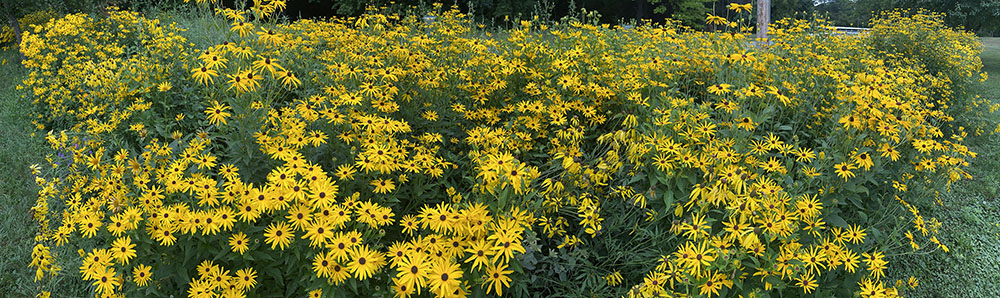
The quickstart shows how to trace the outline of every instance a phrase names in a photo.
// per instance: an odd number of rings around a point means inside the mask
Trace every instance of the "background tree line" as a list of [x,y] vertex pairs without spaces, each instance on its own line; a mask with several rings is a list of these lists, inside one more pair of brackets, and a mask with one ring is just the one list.
[[[576,13],[581,9],[599,12],[601,22],[615,24],[626,23],[639,19],[660,22],[667,18],[678,20],[684,25],[696,29],[703,28],[706,14],[726,15],[726,8],[729,3],[745,4],[754,0],[439,0],[446,6],[456,5],[466,12],[471,11],[477,20],[486,24],[499,24],[505,20],[538,16],[556,19]],[[832,20],[835,25],[866,27],[870,19],[881,11],[896,9],[924,9],[947,14],[945,21],[949,26],[962,27],[983,36],[1000,36],[1000,0],[771,0],[771,20],[786,18],[810,18],[818,16]],[[15,40],[19,41],[21,31],[16,20],[27,13],[42,9],[53,9],[64,12],[101,12],[103,6],[112,5],[140,9],[148,7],[166,8],[183,6],[186,1],[180,0],[1,0],[0,11],[6,19],[6,23],[17,35]],[[360,15],[369,6],[405,9],[412,7],[429,7],[433,0],[288,0],[286,14],[290,19],[305,18]],[[243,0],[221,0],[233,6]]]
[[[600,13],[602,22],[619,23],[640,19],[660,21],[668,17],[680,21],[685,25],[698,29],[703,27],[706,14],[712,13],[725,16],[728,3],[746,4],[752,0],[515,0],[441,0],[446,5],[457,5],[465,10],[471,9],[479,20],[487,22],[502,20],[505,16],[526,18],[535,15],[542,14],[556,18],[570,14],[575,9],[583,8]],[[951,26],[959,26],[983,36],[995,36],[1000,34],[1000,0],[771,0],[771,20],[786,18],[810,18],[815,15],[827,18],[839,26],[867,27],[870,19],[881,11],[897,9],[924,9],[948,14],[945,21]],[[289,0],[289,12],[301,11],[305,17],[319,14],[354,15],[362,13],[366,5],[425,5],[431,1],[425,0]]]

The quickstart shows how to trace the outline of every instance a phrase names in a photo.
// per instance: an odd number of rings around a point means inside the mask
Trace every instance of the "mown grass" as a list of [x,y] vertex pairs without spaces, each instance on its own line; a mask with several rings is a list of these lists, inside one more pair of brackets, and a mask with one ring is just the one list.
[[0,68],[0,124],[0,174],[0,200],[4,207],[0,209],[0,234],[4,240],[0,242],[0,293],[23,295],[31,294],[26,288],[32,284],[28,268],[34,236],[29,227],[32,223],[28,211],[34,201],[35,195],[29,165],[42,160],[33,152],[39,152],[40,145],[31,135],[32,127],[28,119],[20,113],[28,106],[20,98],[14,87],[24,72],[15,62],[17,58],[12,50],[5,50],[0,56],[5,62]]
[[[42,136],[32,135],[35,130],[27,113],[31,108],[31,103],[21,98],[21,92],[15,88],[26,72],[18,64],[17,52],[11,48],[0,51],[0,60],[5,61],[0,67],[0,205],[0,286],[0,297],[33,297],[41,286],[52,289],[52,297],[82,297],[88,294],[87,285],[75,277],[78,264],[66,264],[61,275],[52,279],[46,279],[44,285],[34,284],[34,271],[28,267],[37,229],[29,211],[36,201],[38,188],[35,184],[29,167],[33,164],[43,164],[45,160],[42,154],[44,149]],[[52,251],[61,254],[76,254],[72,248],[64,247]]]
[[982,38],[982,41],[984,48],[981,58],[983,62],[983,70],[990,74],[990,75],[986,83],[987,89],[987,95],[995,99],[1000,98],[1000,37],[991,37],[989,38]]
[[[975,179],[958,182],[951,193],[941,195],[942,206],[928,210],[921,210],[925,218],[934,217],[942,222],[939,239],[951,249],[950,253],[935,252],[928,255],[910,256],[900,256],[892,259],[893,265],[889,280],[905,278],[912,275],[920,280],[920,287],[906,296],[911,297],[1000,297],[1000,227],[1000,171],[1000,135],[986,135],[971,138],[970,149],[980,155],[971,164],[970,173]],[[983,95],[995,102],[1000,102],[1000,38],[983,38],[984,51],[981,57],[989,78],[984,85]]]

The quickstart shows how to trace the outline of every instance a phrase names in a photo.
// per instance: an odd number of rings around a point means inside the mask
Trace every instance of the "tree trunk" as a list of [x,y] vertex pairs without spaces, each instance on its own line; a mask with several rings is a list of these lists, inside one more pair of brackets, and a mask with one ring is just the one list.
[[22,33],[21,28],[17,19],[14,15],[8,12],[7,17],[8,17],[9,25],[14,32],[15,38],[15,48],[18,51],[20,59],[23,61],[25,58],[24,54],[20,50],[20,45],[22,38]]

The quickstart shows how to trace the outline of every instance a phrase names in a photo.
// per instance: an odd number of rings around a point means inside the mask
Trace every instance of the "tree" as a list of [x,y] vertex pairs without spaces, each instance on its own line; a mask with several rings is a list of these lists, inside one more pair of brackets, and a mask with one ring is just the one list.
[[712,10],[706,5],[714,0],[648,0],[654,7],[653,12],[657,14],[667,14],[673,19],[680,21],[683,25],[695,28],[703,26],[706,15]]
[[1000,23],[996,22],[997,18],[1000,18],[1000,0],[951,0],[947,1],[941,0],[907,0],[903,6],[909,8],[922,7],[933,11],[946,13],[945,21],[949,26],[961,26],[980,35],[995,36],[1000,28]]
[[812,0],[771,0],[771,20],[778,20],[786,18],[802,18],[811,16],[814,10],[814,4]]
[[[1000,33],[1000,22],[995,21],[1000,15],[1000,0],[827,0],[815,6],[815,11],[828,16],[836,25],[849,26],[868,26],[869,20],[882,11],[896,9],[924,9],[935,12],[946,13],[945,21],[949,26],[962,27],[978,34],[992,36]],[[781,0],[785,1],[797,1],[795,0]]]

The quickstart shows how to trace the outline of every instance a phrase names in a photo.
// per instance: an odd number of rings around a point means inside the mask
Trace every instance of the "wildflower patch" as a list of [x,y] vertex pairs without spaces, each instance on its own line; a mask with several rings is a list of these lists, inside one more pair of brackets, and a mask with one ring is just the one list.
[[[741,5],[732,6],[737,19],[711,18],[732,31],[696,32],[670,25],[611,26],[578,20],[559,22],[519,21],[506,30],[484,31],[459,12],[438,7],[427,16],[370,13],[349,19],[276,21],[285,2],[270,0],[242,11],[200,2],[202,17],[230,24],[211,44],[191,44],[184,28],[117,9],[102,18],[72,13],[26,31],[20,48],[30,73],[20,86],[34,105],[35,123],[52,149],[47,166],[34,169],[40,189],[33,215],[40,229],[31,264],[38,280],[68,273],[90,282],[97,296],[187,295],[191,297],[300,296],[594,296],[764,296],[788,292],[840,296],[893,297],[908,289],[885,278],[887,254],[949,248],[935,237],[939,221],[919,215],[953,182],[971,177],[964,169],[975,155],[961,142],[970,134],[990,133],[990,124],[968,120],[998,108],[975,95],[971,86],[983,78],[973,35],[940,26],[940,16],[887,14],[867,34],[838,36],[823,22],[779,21],[767,46],[755,46],[745,29],[749,12]],[[932,36],[934,49],[903,46],[915,36]],[[50,247],[79,246],[79,256],[55,256]],[[80,257],[80,268],[61,268],[60,258]]]

